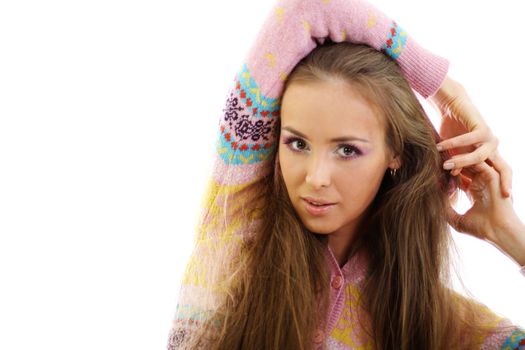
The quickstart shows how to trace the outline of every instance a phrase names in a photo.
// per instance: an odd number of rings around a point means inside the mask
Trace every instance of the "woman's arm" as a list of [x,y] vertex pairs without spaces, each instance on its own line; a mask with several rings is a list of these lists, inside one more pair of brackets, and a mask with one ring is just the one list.
[[265,96],[271,98],[277,98],[282,92],[283,80],[299,61],[327,38],[337,42],[345,41],[358,44],[365,44],[385,53],[397,62],[413,89],[426,98],[434,94],[442,84],[448,70],[449,61],[427,50],[420,45],[395,21],[366,0],[283,0],[276,3],[267,17],[245,60],[248,70]]
[[508,222],[504,222],[502,226],[492,228],[493,231],[490,235],[491,239],[489,241],[510,258],[516,262],[521,268],[521,272],[525,275],[525,226],[514,212],[509,214],[510,217]]

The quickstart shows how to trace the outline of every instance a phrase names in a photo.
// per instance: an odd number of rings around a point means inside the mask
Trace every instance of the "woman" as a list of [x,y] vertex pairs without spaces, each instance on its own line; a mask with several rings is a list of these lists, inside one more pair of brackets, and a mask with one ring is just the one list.
[[[438,169],[441,162],[430,124],[394,64],[368,47],[338,46],[318,48],[294,69],[286,83],[281,106],[281,138],[277,159],[283,182],[292,205],[306,231],[327,236],[328,245],[339,267],[344,271],[347,258],[359,252],[365,253],[366,264],[359,261],[360,257],[347,268],[355,270],[366,265],[367,272],[342,273],[336,268],[332,268],[332,284],[337,277],[363,280],[348,284],[343,307],[336,323],[318,327],[319,341],[324,341],[325,328],[330,334],[325,341],[328,348],[360,346],[389,349],[473,349],[488,346],[489,342],[517,334],[515,326],[507,330],[502,326],[509,325],[488,310],[456,295],[442,283],[448,270],[446,222],[448,203],[448,191],[436,184],[447,184],[450,178]],[[511,206],[496,214],[494,208],[488,210],[478,201],[472,211],[483,211],[475,222],[481,225],[467,225],[470,232],[498,243],[505,218],[517,219]],[[339,144],[327,142],[332,136],[349,134],[356,138]],[[471,190],[490,183],[488,178],[476,178]],[[361,321],[355,314],[360,315],[359,296],[366,296],[362,307],[367,310]],[[525,264],[525,245],[521,245],[517,257]],[[314,201],[332,203],[324,206],[309,204]],[[495,197],[489,202],[496,208],[507,204],[494,204]],[[337,299],[329,309],[337,311]],[[491,192],[483,189],[485,198]]]
[[[345,76],[343,84],[315,89],[311,100],[297,92],[297,87],[321,85],[319,76],[307,73],[309,63],[329,82],[342,75],[317,62],[324,49],[342,47],[328,44],[313,51],[317,44],[287,30],[279,32],[278,25],[285,14],[296,14],[304,19],[301,26],[315,38],[324,38],[323,23],[317,16],[324,13],[319,2],[288,2],[267,23],[268,32],[262,34],[237,79],[222,120],[217,159],[200,223],[196,246],[183,281],[170,347],[190,348],[303,349],[311,347],[343,348],[426,349],[473,348],[498,348],[523,339],[523,332],[479,304],[461,297],[447,287],[446,267],[449,238],[446,223],[450,174],[440,170],[440,159],[433,130],[410,87],[414,88],[425,97],[432,96],[442,84],[445,69],[428,72],[410,64],[415,61],[445,63],[408,40],[401,49],[407,54],[399,56],[386,45],[384,55],[357,45],[344,47],[359,51],[333,51],[322,61],[331,64],[337,57],[352,70],[367,62],[362,70],[344,72],[362,76],[359,84]],[[320,124],[326,119],[293,120],[294,90],[298,101],[315,102],[321,91],[328,91],[327,98],[341,93],[341,100],[358,102],[376,123],[366,130],[375,130],[374,149],[382,149],[381,154],[360,173],[336,171],[341,149],[356,154],[373,154],[365,146],[328,148],[323,131],[327,124],[347,132],[357,122]],[[322,209],[308,206],[308,211],[333,211],[333,218],[308,217],[301,195],[334,201],[334,207]],[[285,135],[281,128],[293,122],[295,131],[306,124],[312,144],[287,136],[287,144],[280,141]],[[350,174],[368,185],[356,198],[357,189],[346,184],[344,174]],[[292,57],[278,61],[275,51],[267,50],[277,39]],[[365,6],[365,13],[377,23],[386,23],[377,10]],[[329,29],[341,29],[332,9],[324,18],[330,18]],[[360,36],[370,40],[369,46],[379,50],[374,34]],[[489,183],[470,172],[472,184]],[[392,25],[394,39],[403,31]],[[350,167],[360,158],[353,158],[345,166]],[[478,223],[474,213],[465,216]],[[521,253],[508,252],[521,260]],[[382,134],[385,142],[378,147]],[[335,5],[344,9],[344,2]],[[297,64],[309,52],[307,59]],[[469,230],[468,220],[462,220]]]

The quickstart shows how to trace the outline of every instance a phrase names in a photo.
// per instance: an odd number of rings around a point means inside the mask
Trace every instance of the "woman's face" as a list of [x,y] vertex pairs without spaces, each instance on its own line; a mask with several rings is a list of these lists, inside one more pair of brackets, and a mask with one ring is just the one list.
[[[305,226],[312,232],[352,237],[356,226],[376,195],[385,172],[389,168],[399,168],[398,163],[385,144],[385,131],[381,116],[377,114],[372,105],[359,95],[358,90],[348,83],[335,81],[295,82],[290,84],[284,94],[281,107],[281,133],[279,144],[278,158],[287,191],[295,209]],[[317,208],[306,201],[305,196],[332,204],[327,206]]]

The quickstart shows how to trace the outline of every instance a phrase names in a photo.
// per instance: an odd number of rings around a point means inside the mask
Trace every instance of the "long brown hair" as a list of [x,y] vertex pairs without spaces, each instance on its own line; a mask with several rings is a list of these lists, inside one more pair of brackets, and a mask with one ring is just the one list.
[[[439,137],[395,61],[367,45],[328,42],[315,49],[296,66],[285,82],[285,89],[292,83],[305,83],[339,78],[352,84],[378,108],[386,122],[386,145],[401,156],[401,166],[395,177],[385,174],[379,190],[361,226],[350,256],[363,248],[370,258],[367,277],[363,281],[360,302],[370,321],[368,328],[363,323],[363,330],[369,334],[375,349],[477,349],[483,337],[494,331],[494,324],[483,318],[485,307],[473,299],[461,296],[452,289],[450,271],[453,242],[446,220],[446,212],[450,191],[455,189],[455,181],[440,167],[446,155],[438,153],[436,146]],[[181,347],[194,349],[203,346],[207,349],[308,349],[314,328],[327,316],[329,273],[324,255],[328,237],[307,230],[295,212],[288,194],[274,153],[267,176],[251,184],[215,195],[225,200],[208,203],[207,216],[250,218],[254,223],[250,235],[233,241],[229,254],[222,254],[216,264],[221,265],[220,293],[216,293],[215,305],[204,326],[187,335]],[[215,220],[215,229],[219,231],[235,224],[234,219],[229,221]],[[277,125],[274,136],[279,140],[280,129]],[[210,186],[209,191],[217,191],[218,187]]]

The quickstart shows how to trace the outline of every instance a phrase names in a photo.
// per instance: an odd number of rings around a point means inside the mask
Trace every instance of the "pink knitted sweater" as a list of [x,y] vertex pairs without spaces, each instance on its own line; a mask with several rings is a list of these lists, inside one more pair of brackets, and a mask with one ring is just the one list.
[[[412,88],[425,98],[434,94],[442,83],[447,73],[449,63],[446,59],[430,52],[415,42],[405,30],[371,4],[363,0],[281,0],[274,5],[254,43],[234,79],[219,126],[212,176],[202,206],[202,213],[196,229],[195,246],[187,265],[180,289],[176,313],[169,335],[168,350],[179,348],[187,335],[206,323],[207,317],[218,304],[214,295],[219,295],[222,289],[228,259],[233,256],[240,242],[257,229],[257,217],[243,214],[243,209],[251,203],[243,203],[243,189],[273,171],[273,157],[277,144],[272,132],[278,121],[280,107],[279,102],[285,79],[299,61],[328,38],[336,42],[346,41],[370,46],[395,60]],[[354,319],[357,310],[354,302],[360,291],[360,282],[366,273],[367,259],[363,254],[355,255],[340,269],[331,250],[327,248],[326,261],[331,271],[330,313],[327,319],[313,335],[312,344],[315,349],[371,349],[371,343]],[[525,344],[525,333],[517,327],[504,333],[495,333],[490,337],[479,339],[480,349],[518,349]],[[510,321],[494,314],[486,309],[487,318],[494,326],[504,324],[511,325]]]

